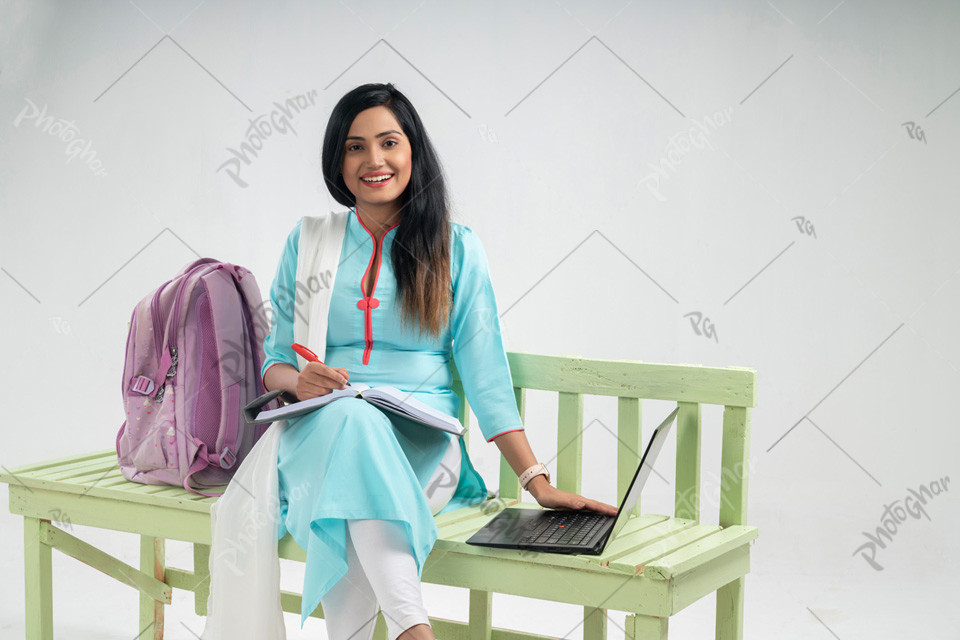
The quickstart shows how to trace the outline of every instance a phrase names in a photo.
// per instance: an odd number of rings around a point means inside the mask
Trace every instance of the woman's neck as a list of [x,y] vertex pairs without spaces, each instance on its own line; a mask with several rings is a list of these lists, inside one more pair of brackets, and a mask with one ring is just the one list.
[[361,208],[358,204],[356,210],[363,224],[374,234],[376,240],[379,242],[382,238],[387,229],[394,225],[400,220],[399,207],[395,206],[371,209],[368,205]]

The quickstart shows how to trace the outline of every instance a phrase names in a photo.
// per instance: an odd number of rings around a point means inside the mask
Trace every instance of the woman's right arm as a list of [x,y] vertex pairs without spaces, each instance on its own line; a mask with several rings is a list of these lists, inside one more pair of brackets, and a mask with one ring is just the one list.
[[295,282],[301,221],[298,221],[287,237],[269,293],[270,313],[270,330],[263,342],[264,359],[261,372],[265,389],[269,391],[282,388],[286,391],[283,400],[295,401],[298,371],[296,355],[291,346],[294,340],[293,316],[295,305]]
[[296,390],[300,371],[291,365],[286,363],[276,363],[268,369],[263,379],[264,388],[269,391],[282,388],[286,393],[282,396],[285,400],[297,397]]
[[302,373],[288,363],[278,363],[269,368],[264,379],[264,385],[267,391],[281,388],[301,401],[329,393],[335,388],[345,388],[348,374],[346,369],[338,367],[331,368],[324,364],[313,362],[308,362]]

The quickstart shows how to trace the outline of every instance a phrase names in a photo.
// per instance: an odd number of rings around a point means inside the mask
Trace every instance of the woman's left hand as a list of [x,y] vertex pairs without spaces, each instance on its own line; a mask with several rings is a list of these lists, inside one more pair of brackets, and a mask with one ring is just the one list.
[[586,498],[577,494],[565,491],[548,484],[542,475],[534,478],[531,483],[537,482],[529,486],[531,494],[541,506],[547,508],[580,510],[587,509],[614,516],[617,514],[619,508],[599,501]]

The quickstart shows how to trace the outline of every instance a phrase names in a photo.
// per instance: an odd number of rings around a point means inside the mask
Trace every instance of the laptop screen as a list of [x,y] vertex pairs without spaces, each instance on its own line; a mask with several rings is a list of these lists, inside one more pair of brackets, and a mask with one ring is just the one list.
[[679,406],[673,410],[655,430],[648,445],[641,458],[640,464],[620,506],[616,520],[606,541],[613,540],[628,520],[639,499],[642,490],[651,472],[655,461],[665,441],[670,428],[679,411]]

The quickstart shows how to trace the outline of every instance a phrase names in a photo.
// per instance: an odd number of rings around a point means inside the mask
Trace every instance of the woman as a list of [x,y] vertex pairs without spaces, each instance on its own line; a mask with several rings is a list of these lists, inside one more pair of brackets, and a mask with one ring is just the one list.
[[[353,382],[393,386],[452,416],[458,416],[459,400],[451,388],[450,357],[454,357],[484,439],[495,442],[517,475],[539,464],[527,441],[515,401],[484,250],[470,228],[450,221],[443,177],[437,155],[412,104],[391,84],[367,84],[350,91],[336,104],[326,128],[321,161],[327,187],[338,202],[350,208],[334,282],[329,282],[329,312],[323,362],[299,361],[293,349],[295,317],[309,304],[304,284],[312,274],[297,274],[298,252],[315,250],[300,237],[303,220],[290,232],[270,294],[274,310],[271,331],[265,341],[264,386],[304,401]],[[360,399],[343,399],[288,422],[280,437],[278,456],[281,538],[287,530],[307,553],[302,620],[321,602],[330,638],[370,639],[379,605],[383,611],[391,639],[433,638],[419,588],[423,564],[438,535],[433,515],[483,501],[488,492],[459,438],[389,414]],[[588,508],[615,515],[616,507],[556,489],[542,472],[525,485],[541,506],[555,508]]]

